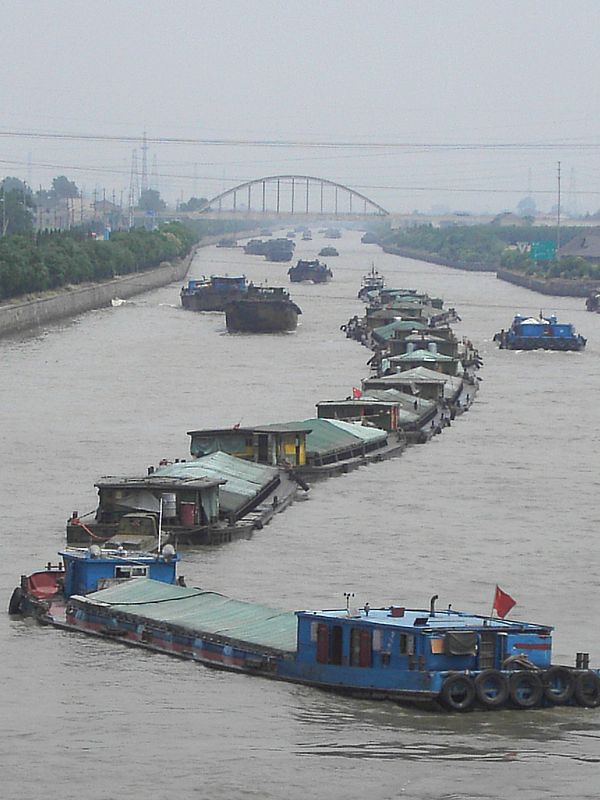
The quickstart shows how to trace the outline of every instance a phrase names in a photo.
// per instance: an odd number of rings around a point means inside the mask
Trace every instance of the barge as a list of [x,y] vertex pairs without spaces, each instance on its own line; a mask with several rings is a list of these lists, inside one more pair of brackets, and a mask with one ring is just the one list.
[[287,238],[276,238],[265,242],[264,255],[267,261],[276,262],[287,262],[292,260],[292,259],[296,243]]
[[[254,530],[263,528],[273,517],[293,502],[297,494],[298,484],[288,469],[278,467],[275,462],[252,463],[212,447],[205,447],[204,453],[197,450],[194,460],[169,462],[164,458],[158,468],[150,467],[146,476],[120,477],[110,476],[99,479],[95,485],[98,491],[98,505],[94,512],[80,516],[75,510],[67,522],[66,532],[68,544],[90,544],[114,541],[147,549],[156,539],[160,529],[162,541],[180,545],[213,545],[226,543],[239,538],[248,538]],[[233,429],[233,445],[239,438],[238,431]],[[217,437],[211,436],[210,442],[213,446]]]
[[248,286],[245,276],[229,276],[213,275],[208,278],[194,279],[189,280],[187,286],[182,287],[180,295],[182,307],[187,310],[198,311],[224,311],[227,302],[245,296]]
[[176,553],[170,544],[157,555],[106,551],[95,545],[87,550],[61,550],[62,563],[22,578],[10,600],[9,613],[35,617],[42,623],[188,659],[212,667],[305,685],[362,698],[382,699],[463,712],[479,707],[490,711],[506,707],[529,709],[542,706],[573,705],[600,706],[600,670],[589,668],[589,654],[578,653],[574,667],[551,664],[552,630],[550,626],[434,607],[438,595],[432,596],[428,610],[397,605],[373,608],[366,602],[362,608],[350,608],[351,593],[346,593],[346,607],[322,610],[285,611],[266,605],[244,602],[201,588],[186,587],[176,579]]
[[244,246],[244,253],[251,255],[260,255],[264,256],[267,251],[267,242],[265,242],[261,239],[250,239]]
[[358,293],[358,298],[368,303],[370,294],[371,293],[377,293],[384,289],[385,283],[385,279],[376,269],[374,263],[372,263],[370,272],[364,275],[362,279],[361,286]]
[[596,290],[589,294],[586,300],[586,310],[592,312],[600,312],[600,290]]
[[540,313],[539,318],[527,318],[520,314],[516,314],[508,331],[503,329],[494,335],[493,340],[499,343],[499,349],[522,350],[542,349],[560,351],[580,351],[584,349],[587,341],[582,335],[577,334],[573,324],[569,323],[559,323],[556,316],[552,315],[546,318]]
[[271,333],[291,331],[296,330],[298,317],[303,312],[291,299],[289,294],[285,289],[278,287],[259,287],[251,284],[244,296],[227,303],[225,307],[226,325],[229,332]]
[[291,282],[297,282],[310,281],[315,284],[318,283],[325,283],[333,278],[333,272],[327,265],[317,259],[313,260],[299,260],[296,265],[288,270],[288,274]]

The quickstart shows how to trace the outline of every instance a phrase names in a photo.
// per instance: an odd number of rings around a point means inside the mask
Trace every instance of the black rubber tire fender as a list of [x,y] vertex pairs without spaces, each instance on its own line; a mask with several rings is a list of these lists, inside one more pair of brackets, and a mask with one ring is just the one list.
[[449,675],[445,680],[440,691],[439,699],[442,705],[449,710],[463,712],[469,711],[473,706],[475,699],[475,689],[473,680],[467,675],[459,673]]
[[540,704],[544,693],[544,689],[542,681],[538,673],[534,671],[526,670],[519,670],[511,674],[509,681],[510,698],[514,705],[519,708],[532,708]]
[[580,706],[595,708],[600,706],[600,679],[594,671],[589,670],[578,674],[575,680],[574,691],[574,695],[577,702]]
[[14,590],[11,596],[8,607],[8,611],[9,615],[18,615],[22,613],[21,604],[23,597],[23,590],[18,585]]
[[556,666],[552,666],[544,672],[542,679],[544,690],[544,696],[552,705],[564,705],[570,701],[575,688],[575,677],[573,672],[566,667]]
[[486,669],[477,675],[474,682],[475,690],[477,699],[485,708],[492,709],[496,709],[505,705],[509,697],[509,682],[507,676],[498,670],[492,669]]

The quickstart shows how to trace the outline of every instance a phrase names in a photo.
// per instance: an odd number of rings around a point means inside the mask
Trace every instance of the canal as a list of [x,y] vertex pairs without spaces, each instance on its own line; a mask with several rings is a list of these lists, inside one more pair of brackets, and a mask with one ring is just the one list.
[[[309,495],[248,540],[186,553],[182,567],[188,584],[290,609],[340,606],[345,591],[355,592],[356,603],[426,605],[435,593],[442,605],[488,613],[497,583],[518,601],[512,616],[556,625],[555,661],[572,664],[576,650],[590,651],[592,664],[600,665],[600,641],[594,607],[599,579],[599,477],[600,315],[586,313],[582,299],[545,297],[497,280],[491,273],[467,273],[382,253],[375,245],[361,245],[359,233],[346,232],[338,243],[339,258],[326,259],[335,277],[327,286],[293,285],[292,296],[304,311],[296,333],[266,336],[228,335],[222,314],[196,314],[179,308],[179,286],[173,285],[45,329],[0,340],[0,429],[2,445],[2,559],[0,565],[0,604],[4,610],[20,575],[51,559],[64,542],[64,522],[74,509],[83,514],[95,507],[94,481],[101,476],[141,473],[164,457],[186,457],[188,429],[303,419],[313,415],[316,401],[346,397],[367,373],[368,351],[343,336],[338,327],[362,307],[355,295],[373,260],[389,285],[410,286],[441,296],[463,316],[456,333],[471,339],[485,359],[475,406],[426,446],[410,448],[403,456],[314,486]],[[441,798],[580,798],[596,796],[600,711],[577,708],[447,715],[339,697],[308,688],[209,670],[193,664],[3,617],[0,626],[2,795],[8,798],[50,791],[65,800],[187,796],[195,798]],[[491,337],[519,311],[536,315],[541,308],[573,323],[589,340],[584,354],[498,351]],[[198,251],[189,278],[211,273],[245,274],[253,281],[285,286],[289,264],[271,264],[242,252],[211,247]],[[317,235],[311,243],[298,241],[296,257],[312,257],[327,242]]]

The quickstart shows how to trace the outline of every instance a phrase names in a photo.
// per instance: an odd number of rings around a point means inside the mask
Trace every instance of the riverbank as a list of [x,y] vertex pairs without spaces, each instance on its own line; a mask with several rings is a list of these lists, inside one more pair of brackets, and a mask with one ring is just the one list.
[[[216,235],[205,238],[195,246],[185,258],[172,262],[163,262],[158,268],[114,278],[104,283],[70,287],[59,292],[46,293],[33,299],[19,300],[0,306],[0,337],[16,333],[88,311],[110,305],[112,300],[118,298],[127,299],[133,296],[183,280],[188,272],[196,251],[200,248],[212,245],[219,241],[223,235]],[[252,236],[256,231],[241,232],[237,235]]]
[[399,248],[394,246],[380,245],[384,252],[456,269],[475,272],[495,272],[497,278],[546,295],[580,297],[586,297],[593,291],[598,289],[599,281],[584,279],[548,278],[533,276],[503,268],[499,265],[488,265],[481,262],[468,262],[447,259],[436,254],[432,254],[407,248]]
[[409,258],[415,259],[456,269],[480,272],[493,272],[497,270],[497,265],[489,265],[482,262],[468,262],[460,260],[451,260],[438,255],[425,252],[410,248],[401,248],[391,245],[386,245],[380,244],[383,251],[387,253]]

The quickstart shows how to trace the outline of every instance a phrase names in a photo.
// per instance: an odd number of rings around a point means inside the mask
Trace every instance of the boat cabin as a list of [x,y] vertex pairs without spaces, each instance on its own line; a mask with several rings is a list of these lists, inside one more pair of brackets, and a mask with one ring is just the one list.
[[460,363],[458,359],[452,357],[438,352],[436,343],[431,341],[426,349],[414,349],[414,342],[408,342],[407,351],[401,355],[397,355],[388,359],[391,366],[400,371],[406,371],[418,367],[425,367],[435,372],[453,376],[457,375]]
[[166,545],[161,554],[135,552],[132,556],[122,548],[108,549],[93,545],[88,548],[69,548],[59,553],[64,563],[63,593],[66,598],[76,595],[84,595],[135,578],[142,577],[170,584],[176,583],[176,570],[179,557],[171,545]]
[[285,424],[281,425],[274,424],[265,426],[187,431],[191,438],[190,449],[192,457],[197,458],[219,451],[224,452],[241,459],[274,466],[285,463],[295,467],[304,465],[306,461],[306,438],[309,432],[303,428]]
[[219,520],[219,488],[227,482],[224,478],[183,477],[156,474],[161,471],[151,468],[152,472],[148,476],[140,478],[103,478],[94,485],[98,488],[99,502],[96,514],[96,522],[104,524],[117,523],[126,515],[136,512],[147,512],[136,515],[136,519],[151,515],[156,521],[162,508],[162,519],[170,524],[192,527],[214,524]]
[[408,690],[420,687],[423,672],[500,669],[509,657],[526,657],[527,661],[539,668],[549,668],[551,659],[552,628],[533,624],[479,616],[451,610],[436,611],[433,598],[430,611],[410,609],[396,606],[377,609],[364,608],[323,611],[298,611],[298,661],[305,665],[321,665],[326,676],[342,669],[363,668],[362,679],[367,686],[375,681],[384,689],[387,685],[385,674],[389,674],[389,686],[393,686],[397,670],[413,673],[412,679],[408,676],[405,685]]
[[379,400],[372,398],[360,398],[337,401],[322,401],[316,404],[318,419],[332,419],[348,421],[359,421],[365,424],[390,432],[398,430],[399,406],[397,402]]
[[397,356],[419,350],[430,350],[452,358],[459,358],[459,341],[454,337],[450,339],[440,335],[436,328],[435,332],[424,331],[418,332],[411,332],[402,338],[398,338],[394,337],[387,340],[387,349],[390,356]]
[[446,380],[442,373],[438,377],[435,373],[425,376],[418,374],[416,368],[402,372],[362,380],[363,394],[373,389],[396,389],[407,394],[438,402],[444,398],[444,387]]

